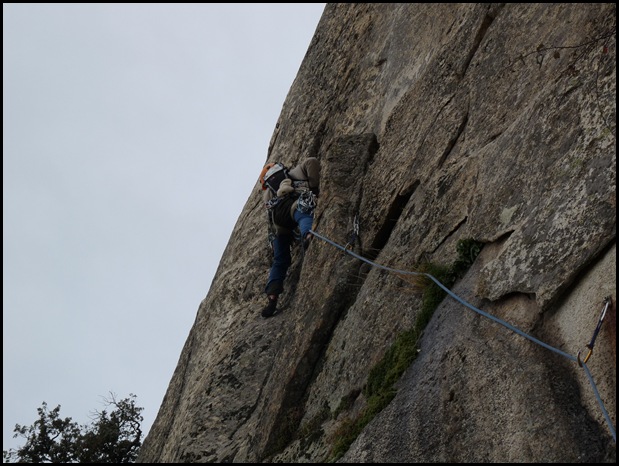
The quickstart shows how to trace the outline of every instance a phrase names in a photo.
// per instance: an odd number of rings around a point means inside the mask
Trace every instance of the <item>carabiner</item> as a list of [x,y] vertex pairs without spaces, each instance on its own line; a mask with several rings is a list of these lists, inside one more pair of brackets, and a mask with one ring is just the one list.
[[598,322],[594,331],[590,342],[586,346],[589,350],[584,360],[581,363],[580,357],[581,353],[580,350],[577,354],[577,362],[581,368],[583,363],[586,364],[592,354],[595,341],[601,328],[603,322],[605,318],[607,311],[609,307],[612,303],[612,298],[608,295],[604,300],[604,307],[598,320]]

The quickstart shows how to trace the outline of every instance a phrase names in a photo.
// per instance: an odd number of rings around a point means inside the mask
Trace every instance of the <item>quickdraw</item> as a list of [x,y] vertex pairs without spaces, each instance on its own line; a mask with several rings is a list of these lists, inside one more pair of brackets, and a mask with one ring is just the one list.
[[352,247],[355,243],[359,236],[359,218],[358,214],[356,214],[353,221],[353,229],[350,235],[349,241],[348,242],[345,246],[345,250],[346,250]]
[[586,356],[581,363],[581,351],[578,351],[577,356],[577,362],[581,368],[583,363],[587,363],[592,354],[595,342],[604,320],[606,315],[607,311],[612,304],[612,299],[609,295],[604,300],[604,307],[601,313],[594,331],[590,342],[585,346],[588,348],[588,352]]
[[310,213],[315,209],[316,205],[316,198],[315,194],[310,191],[305,191],[301,193],[298,199],[297,205],[297,209],[301,212],[306,213]]

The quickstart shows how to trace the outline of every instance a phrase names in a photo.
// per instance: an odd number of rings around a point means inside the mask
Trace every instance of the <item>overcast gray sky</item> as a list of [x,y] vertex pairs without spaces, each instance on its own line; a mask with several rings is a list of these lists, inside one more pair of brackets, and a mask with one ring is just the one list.
[[120,398],[136,393],[138,406],[144,406],[144,427],[147,432],[153,423],[201,301],[205,297],[236,220],[256,183],[279,114],[326,4],[3,4],[3,449],[21,447],[24,439],[13,439],[14,424],[32,425],[43,400],[51,408],[61,404],[60,415],[90,425],[89,413],[103,408],[102,398],[113,392]]

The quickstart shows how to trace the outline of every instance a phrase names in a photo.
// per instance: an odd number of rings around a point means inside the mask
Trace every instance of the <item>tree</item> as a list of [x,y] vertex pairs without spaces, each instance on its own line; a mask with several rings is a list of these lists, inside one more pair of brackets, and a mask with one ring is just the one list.
[[50,411],[45,401],[37,410],[39,418],[29,427],[17,424],[14,429],[14,437],[22,437],[26,439],[25,446],[14,450],[3,451],[3,462],[52,463],[133,463],[137,457],[141,443],[142,432],[141,427],[143,408],[135,405],[136,396],[132,394],[118,402],[114,394],[110,394],[110,399],[104,399],[106,406],[113,408],[111,412],[107,410],[95,411],[92,424],[80,426],[69,417],[62,419],[60,415],[60,405]]

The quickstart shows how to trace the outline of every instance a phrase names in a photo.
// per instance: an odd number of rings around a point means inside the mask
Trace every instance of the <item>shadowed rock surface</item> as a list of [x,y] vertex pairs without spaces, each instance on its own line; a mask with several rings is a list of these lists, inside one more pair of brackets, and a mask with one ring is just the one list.
[[[606,296],[616,299],[616,8],[614,4],[328,4],[285,103],[265,158],[292,166],[309,155],[321,159],[322,187],[313,230],[345,246],[357,215],[361,233],[351,250],[382,265],[416,271],[421,263],[453,264],[459,240],[474,239],[484,246],[468,271],[451,289],[465,301],[573,357],[590,341]],[[333,450],[348,421],[357,419],[368,405],[364,390],[370,373],[401,333],[414,326],[423,304],[418,286],[395,274],[373,267],[316,238],[303,257],[296,246],[280,313],[269,319],[260,318],[264,285],[270,264],[265,211],[257,188],[241,212],[206,298],[202,301],[156,420],[142,446],[139,462],[324,462],[337,457],[342,462],[615,462],[616,446],[587,376],[578,364],[478,314],[449,296],[437,307],[418,344],[418,356],[398,381],[395,398],[364,427],[349,448],[335,456]],[[616,329],[614,304],[609,310],[588,365],[613,426],[616,422]]]

